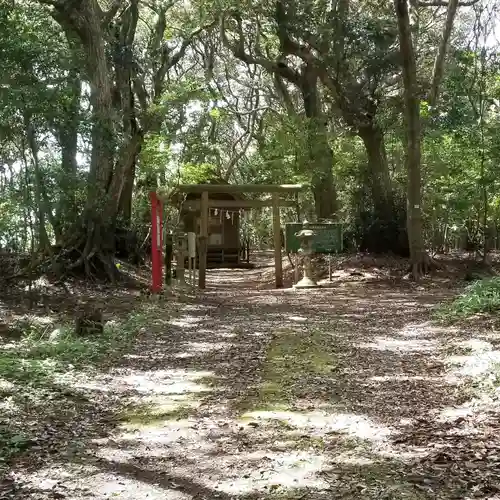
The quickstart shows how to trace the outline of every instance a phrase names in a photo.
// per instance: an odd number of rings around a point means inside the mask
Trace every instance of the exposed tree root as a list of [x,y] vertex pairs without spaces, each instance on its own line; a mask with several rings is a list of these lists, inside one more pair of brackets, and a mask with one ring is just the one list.
[[443,268],[443,265],[437,261],[426,252],[424,252],[420,257],[419,261],[412,262],[408,271],[411,277],[414,281],[418,281],[424,276]]
[[101,281],[115,283],[121,280],[122,276],[115,263],[114,252],[100,248],[83,236],[80,236],[63,245],[59,245],[52,247],[50,255],[41,255],[31,262],[19,272],[7,278],[11,280],[23,278],[36,279],[44,274],[56,281],[61,282],[70,277],[93,281]]

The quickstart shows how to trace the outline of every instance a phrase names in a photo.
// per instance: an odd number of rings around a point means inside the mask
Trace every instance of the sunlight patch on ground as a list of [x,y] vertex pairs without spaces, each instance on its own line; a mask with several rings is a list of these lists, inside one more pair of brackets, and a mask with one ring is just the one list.
[[420,304],[416,301],[403,300],[396,298],[388,297],[386,294],[383,299],[382,296],[377,302],[380,304],[389,304],[394,307],[394,306],[401,310],[401,309],[406,311],[410,308],[415,308],[420,307]]
[[436,420],[439,422],[449,422],[454,421],[460,418],[465,418],[473,413],[472,409],[468,406],[464,406],[460,407],[448,407],[441,410]]
[[184,352],[178,353],[173,357],[179,358],[183,358],[196,356],[197,354],[223,350],[228,349],[234,346],[233,344],[222,342],[213,343],[203,342],[188,342],[183,345],[185,348]]
[[203,311],[212,310],[216,309],[216,306],[207,305],[205,304],[201,305],[195,304],[182,304],[182,311],[185,312],[196,312]]
[[429,447],[421,446],[420,447],[416,446],[405,445],[403,449],[389,445],[389,446],[377,450],[377,455],[383,458],[391,460],[397,459],[396,460],[408,463],[429,456],[433,449]]
[[362,321],[366,318],[366,314],[362,312],[360,313],[347,313],[337,314],[336,317],[337,321],[341,321],[343,323],[347,324],[352,325],[352,321]]
[[213,377],[213,372],[203,371],[180,370],[135,371],[128,371],[124,373],[92,379],[86,378],[73,380],[70,385],[75,388],[105,392],[113,392],[117,393],[130,391],[134,391],[143,394],[173,394],[196,393],[207,392],[211,390],[208,386],[198,382],[199,380]]
[[434,383],[443,383],[443,378],[439,376],[434,377],[426,376],[412,376],[401,374],[397,375],[385,376],[373,376],[368,379],[369,381],[378,382],[390,382],[413,381],[424,381]]
[[457,329],[451,328],[445,328],[434,325],[429,321],[417,324],[410,324],[406,325],[396,333],[402,336],[409,337],[421,337],[425,335],[431,335],[433,336],[445,333],[457,332]]
[[325,435],[329,433],[336,432],[343,433],[360,439],[364,439],[372,441],[384,441],[390,436],[391,431],[388,427],[380,426],[370,421],[370,419],[364,416],[351,414],[332,414],[315,412],[309,413],[301,413],[286,411],[254,411],[243,414],[243,418],[251,418],[259,420],[278,420],[283,421],[296,428],[309,429],[317,435]]
[[3,416],[16,416],[22,412],[21,406],[15,401],[16,397],[12,395],[10,396],[6,396],[3,394],[0,400],[0,411]]
[[237,335],[236,334],[233,329],[220,326],[215,333],[213,329],[197,329],[196,332],[197,335],[206,335],[213,336],[216,334],[217,337],[224,338],[233,338]]
[[479,339],[470,339],[468,340],[457,343],[457,347],[467,349],[475,352],[492,351],[494,346],[489,342]]
[[308,320],[308,318],[301,316],[288,316],[288,318],[290,321],[297,322],[307,322]]
[[13,383],[3,378],[0,378],[0,394],[9,393],[10,393],[14,390],[15,386]]
[[91,493],[99,498],[115,498],[118,500],[136,500],[140,499],[157,500],[190,500],[192,496],[157,484],[149,484],[146,482],[131,478],[127,478],[120,474],[101,473],[93,477],[93,482],[97,487],[92,488]]
[[264,337],[268,335],[268,334],[269,333],[260,331],[256,331],[252,333],[252,336],[259,337]]
[[271,452],[265,449],[248,453],[230,452],[224,448],[224,440],[215,443],[209,434],[199,435],[193,428],[193,422],[189,425],[183,421],[168,429],[145,432],[124,434],[113,440],[113,447],[101,442],[97,454],[102,459],[127,466],[133,463],[140,464],[140,457],[148,457],[157,459],[159,464],[164,460],[175,459],[174,472],[188,481],[196,482],[214,490],[214,499],[217,491],[238,495],[262,491],[281,493],[287,490],[300,487],[327,489],[329,485],[318,476],[326,464],[326,456],[304,451],[285,450],[281,452]]
[[138,392],[143,393],[173,394],[204,392],[209,391],[209,387],[195,382],[199,379],[213,376],[213,372],[193,372],[185,370],[160,370],[149,372],[138,372],[134,374],[124,376],[121,380],[130,388]]
[[[260,435],[261,426],[257,431],[251,425],[245,430],[235,422],[219,421],[198,418],[163,422],[155,427],[137,429],[132,431],[116,433],[112,438],[95,440],[94,443],[99,445],[96,453],[101,459],[128,467],[134,466],[141,467],[141,457],[153,458],[161,468],[172,460],[173,473],[187,481],[199,484],[214,491],[213,498],[217,498],[217,491],[230,495],[239,495],[260,492],[282,493],[301,487],[328,489],[328,484],[318,475],[326,466],[327,457],[317,450],[297,448],[295,442],[282,449],[269,450],[269,443],[279,443],[275,433]],[[239,438],[252,442],[255,438],[259,443],[257,450],[245,451],[237,446]],[[259,445],[262,438],[266,444]]]
[[437,340],[418,339],[402,340],[394,338],[380,336],[375,338],[373,342],[362,343],[357,345],[358,348],[370,349],[383,351],[402,352],[416,352],[433,351],[440,347]]
[[[161,422],[157,422],[154,426],[141,428],[134,426],[131,429],[123,427],[121,433],[113,435],[112,440],[117,443],[122,444],[124,449],[128,446],[132,453],[137,451],[137,447],[142,444],[148,449],[147,454],[153,453],[157,456],[165,455],[172,451],[168,448],[173,444],[177,444],[180,448],[178,451],[182,449],[188,454],[195,442],[196,444],[197,455],[203,452],[203,448],[205,447],[200,439],[200,433],[194,420],[184,419],[182,420],[166,420]],[[96,440],[95,442],[105,443],[107,439],[103,440]],[[207,441],[206,445],[213,446]]]
[[123,357],[126,359],[141,359],[146,360],[150,359],[150,355],[146,355],[130,354],[125,354]]
[[333,463],[354,466],[359,466],[359,467],[372,465],[375,459],[366,457],[360,456],[355,452],[349,451],[344,452],[336,453],[332,460]]
[[[218,490],[230,495],[239,495],[265,491],[277,494],[289,493],[295,488],[302,488],[329,489],[329,484],[317,475],[325,467],[326,457],[305,452],[271,453],[263,451],[259,451],[243,455],[239,457],[244,463],[239,471],[233,474],[232,478],[220,480],[217,484]],[[255,462],[259,467],[251,467]]]
[[180,318],[168,321],[167,324],[181,328],[196,328],[199,323],[203,322],[207,318],[201,317],[184,316]]
[[[33,474],[24,476],[23,480],[37,489],[45,492],[52,498],[92,498],[126,500],[137,500],[141,499],[156,500],[191,500],[191,496],[170,488],[171,484],[167,485],[154,484],[127,476],[123,473],[108,471],[99,471],[98,467],[68,465],[61,467],[55,467],[42,469]],[[57,496],[58,486],[64,480],[64,492]],[[110,463],[111,470],[115,464]]]
[[453,371],[454,375],[469,377],[478,377],[490,371],[493,366],[500,363],[500,351],[491,349],[493,346],[487,342],[475,339],[469,341],[460,343],[456,346],[472,351],[470,355],[453,355],[446,357],[445,362],[455,367]]
[[492,341],[496,343],[500,342],[500,333],[494,330],[493,330],[489,332],[482,333],[481,337],[487,340]]

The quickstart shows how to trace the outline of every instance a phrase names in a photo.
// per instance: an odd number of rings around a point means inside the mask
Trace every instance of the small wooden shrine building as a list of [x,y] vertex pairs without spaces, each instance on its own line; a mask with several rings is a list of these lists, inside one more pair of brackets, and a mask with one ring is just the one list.
[[[206,272],[209,262],[208,257],[211,253],[211,265],[227,265],[228,261],[234,264],[239,262],[240,248],[240,229],[241,215],[246,210],[265,207],[272,207],[275,272],[275,278],[276,288],[281,288],[283,284],[281,240],[280,207],[289,206],[295,206],[295,201],[280,198],[280,195],[299,192],[304,189],[304,185],[266,185],[260,184],[232,185],[224,181],[217,180],[203,184],[180,184],[174,192],[167,196],[159,193],[160,197],[180,207],[181,217],[185,232],[195,232],[197,236],[197,247],[199,259],[199,269],[198,280],[200,289],[204,289],[206,285]],[[244,193],[264,194],[269,192],[272,196],[266,199],[246,199]]]
[[[240,193],[214,192],[209,193],[208,233],[207,250],[207,268],[222,266],[227,267],[237,266],[240,264],[241,246],[240,232],[241,220],[248,208],[240,207],[246,198]],[[198,236],[201,232],[201,193],[193,192],[185,192],[185,197],[181,204],[181,211],[180,216],[186,232],[195,232]],[[207,184],[214,185],[227,186],[229,183],[219,180],[213,180]]]

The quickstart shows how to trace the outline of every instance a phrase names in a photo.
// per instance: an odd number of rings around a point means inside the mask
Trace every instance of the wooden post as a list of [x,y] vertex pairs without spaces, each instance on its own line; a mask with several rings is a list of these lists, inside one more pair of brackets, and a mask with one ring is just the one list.
[[151,207],[151,227],[152,243],[151,247],[152,255],[152,279],[151,290],[153,293],[157,293],[161,292],[162,286],[162,208],[161,203],[155,191],[150,193]]
[[209,205],[208,190],[201,193],[201,214],[200,227],[199,250],[199,273],[198,280],[200,289],[205,289],[206,287],[207,252],[208,242],[208,213]]
[[176,275],[178,282],[181,286],[185,284],[185,264],[186,248],[187,244],[185,234],[181,233],[179,236],[178,243],[176,263]]
[[280,200],[279,193],[273,193],[273,203],[272,207],[273,215],[273,222],[274,244],[275,268],[275,280],[276,288],[283,288],[282,256],[281,251],[281,235],[280,212]]
[[165,238],[165,271],[166,269],[165,278],[165,285],[170,286],[172,282],[172,268],[173,246],[173,239],[171,234],[167,234]]
[[300,254],[296,253],[295,256],[295,260],[294,279],[294,284],[297,284],[299,281],[299,275],[300,269],[299,271],[300,263]]

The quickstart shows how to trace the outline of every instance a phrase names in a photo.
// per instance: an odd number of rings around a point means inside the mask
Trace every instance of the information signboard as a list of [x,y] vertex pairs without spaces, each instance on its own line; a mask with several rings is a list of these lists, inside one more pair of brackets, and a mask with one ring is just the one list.
[[[342,252],[343,246],[343,231],[342,224],[338,223],[310,223],[308,229],[312,230],[316,233],[313,239],[313,249],[315,253],[326,254],[333,254]],[[290,253],[297,253],[300,248],[300,243],[296,233],[303,229],[303,223],[287,223],[285,226],[285,250]]]

